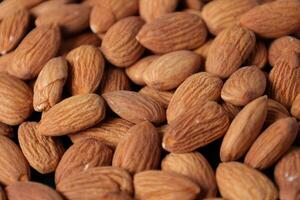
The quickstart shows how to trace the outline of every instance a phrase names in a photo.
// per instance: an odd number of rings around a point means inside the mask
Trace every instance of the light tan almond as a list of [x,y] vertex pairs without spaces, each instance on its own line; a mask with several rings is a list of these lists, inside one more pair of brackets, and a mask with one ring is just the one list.
[[268,111],[267,116],[265,121],[265,125],[268,126],[273,123],[282,118],[289,117],[290,115],[287,109],[282,105],[276,101],[272,99],[268,99]]
[[277,162],[284,153],[286,153],[296,138],[298,131],[298,126],[297,122],[295,118],[287,117],[289,118],[284,118],[277,121],[268,127],[255,141],[246,155],[245,159],[245,163],[254,168],[263,169],[267,168],[271,166]]
[[84,171],[97,166],[106,166],[111,165],[112,158],[113,154],[112,150],[98,140],[90,138],[91,139],[86,139],[72,145],[64,154],[56,169],[55,174],[55,180],[56,184],[62,181],[68,177],[68,176],[77,175],[78,172]]
[[175,172],[186,176],[198,184],[201,189],[200,197],[204,198],[205,197],[215,197],[217,192],[217,188],[214,171],[208,162],[203,155],[197,152],[193,152],[189,153],[180,154],[170,153],[162,160],[161,167],[163,171],[171,172]]
[[164,107],[167,108],[170,101],[174,93],[173,91],[160,91],[152,88],[148,86],[145,86],[138,92],[146,96],[148,96],[154,99],[162,104],[163,104]]
[[64,135],[80,131],[91,127],[95,125],[102,120],[105,116],[105,103],[103,99],[99,96],[95,94],[89,94],[85,95],[79,95],[67,98],[54,106],[45,113],[44,114],[40,122],[39,126],[37,130],[39,134],[47,136],[57,136]]
[[180,115],[185,112],[190,108],[195,105],[200,101],[207,101],[211,100],[214,101],[219,99],[221,95],[221,91],[223,84],[222,80],[216,76],[206,72],[201,72],[190,76],[177,88],[169,104],[167,111],[167,118],[168,122],[170,122],[177,118]]
[[267,115],[267,97],[263,96],[256,99],[252,101],[243,108],[236,116],[231,123],[227,132],[225,135],[221,146],[220,153],[221,160],[224,162],[237,160],[243,156],[251,146],[260,133]]
[[199,16],[186,12],[176,12],[167,14],[157,18],[153,22],[145,24],[140,31],[137,36],[137,40],[144,46],[154,52],[159,53],[166,53],[178,50],[183,50],[194,49],[200,46],[205,42],[207,35],[207,31],[203,21]]
[[68,65],[65,59],[61,57],[57,57],[52,59],[48,61],[39,74],[36,80],[34,86],[33,105],[35,111],[39,112],[48,110],[61,100],[64,85],[66,81],[68,74]]
[[265,44],[261,40],[257,41],[255,46],[253,50],[246,61],[247,66],[248,65],[252,65],[256,66],[261,69],[264,68],[268,60],[268,51]]
[[143,73],[143,79],[147,85],[158,90],[170,90],[176,88],[188,77],[200,70],[201,59],[199,55],[191,51],[183,50],[173,52],[163,55],[156,59],[147,67]]
[[300,94],[298,94],[294,100],[291,107],[291,114],[298,119],[300,119]]
[[208,53],[210,47],[213,41],[213,39],[209,39],[211,40],[206,41],[206,43],[205,43],[193,51],[196,53],[200,55],[202,59],[203,58],[205,60],[206,60]]
[[225,163],[221,163],[218,167],[216,173],[216,177],[219,190],[223,198],[233,200],[252,200],[256,199],[271,200],[276,200],[278,196],[277,190],[271,180],[262,173],[248,166],[238,162],[229,162]]
[[165,110],[161,104],[155,100],[150,97],[141,94],[136,92],[122,90],[124,91],[119,91],[111,92],[103,94],[103,96],[110,108],[118,115],[122,118],[134,123],[138,123],[144,121],[149,121],[155,123],[163,122],[165,119]]
[[46,1],[42,2],[39,4],[30,9],[30,12],[36,17],[44,14],[45,13],[49,13],[51,11],[57,10],[59,9],[66,4],[74,2],[76,0],[53,0],[49,1]]
[[232,121],[237,115],[241,110],[243,108],[234,105],[227,102],[222,102],[222,104],[221,104],[224,110],[227,114],[230,120]]
[[14,134],[13,132],[13,128],[12,127],[1,122],[0,123],[0,135],[10,137],[8,138],[12,138]]
[[236,71],[247,58],[253,50],[255,46],[255,40],[256,42],[255,36],[253,32],[245,28],[238,26],[231,26],[231,27],[224,29],[213,41],[209,49],[206,61],[205,68],[206,71],[217,75],[222,78],[227,78]]

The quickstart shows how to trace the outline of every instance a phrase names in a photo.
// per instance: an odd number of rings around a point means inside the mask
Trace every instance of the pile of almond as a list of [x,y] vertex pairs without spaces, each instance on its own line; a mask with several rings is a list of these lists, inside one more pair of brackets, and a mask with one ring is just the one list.
[[3,0],[0,4],[0,200],[205,200],[300,200],[300,0]]

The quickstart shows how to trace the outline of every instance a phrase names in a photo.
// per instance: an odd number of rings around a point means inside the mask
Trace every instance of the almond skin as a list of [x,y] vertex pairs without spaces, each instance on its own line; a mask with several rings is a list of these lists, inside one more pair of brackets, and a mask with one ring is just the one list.
[[104,37],[102,42],[101,49],[104,55],[108,61],[118,67],[128,67],[134,63],[140,58],[144,51],[144,47],[137,41],[136,36],[144,23],[139,17],[128,17],[121,20],[114,24],[106,33]]
[[161,164],[161,167],[163,171],[171,172],[175,172],[179,174],[185,175],[198,184],[201,189],[201,193],[200,195],[202,198],[207,197],[215,197],[217,192],[217,187],[214,172],[212,168],[204,156],[197,152],[192,152],[190,153],[178,154],[172,153],[168,154],[163,160]]
[[290,34],[300,29],[300,16],[299,12],[300,6],[300,2],[297,0],[288,0],[286,1],[276,1],[257,6],[242,15],[240,19],[240,24],[245,27],[253,31],[257,34],[262,37],[271,38],[276,38]]
[[221,104],[224,110],[227,114],[230,120],[232,121],[237,115],[241,110],[241,107],[236,106],[227,102],[222,102],[222,104]]
[[99,96],[95,94],[89,94],[85,95],[79,95],[67,98],[54,106],[45,113],[42,118],[40,122],[39,126],[37,130],[39,134],[47,136],[59,136],[80,131],[93,126],[102,120],[105,116],[105,103],[103,99]]
[[143,95],[136,92],[128,91],[122,90],[124,91],[119,91],[111,92],[103,94],[103,96],[107,103],[110,108],[118,115],[122,118],[127,120],[133,123],[138,123],[147,120],[154,123],[159,123],[165,120],[165,110],[161,104],[150,97]]
[[13,141],[8,138],[4,136],[0,136],[0,143],[1,147],[0,156],[0,166],[1,166],[0,183],[3,185],[9,185],[19,181],[28,181],[30,178],[30,169],[28,163],[26,159],[19,148]]
[[39,199],[48,200],[63,200],[63,199],[56,191],[49,187],[43,184],[35,182],[18,182],[6,187],[6,189],[7,197],[12,200],[41,200]]
[[254,142],[258,136],[262,128],[267,115],[267,97],[263,96],[256,99],[252,101],[243,108],[236,116],[231,123],[227,132],[225,135],[221,146],[220,153],[221,160],[224,162],[237,160],[243,156]]
[[8,125],[4,124],[5,123],[0,122],[0,135],[5,136],[11,138],[12,138],[14,134],[13,132],[13,128]]
[[143,79],[147,85],[158,90],[169,90],[173,89],[177,87],[188,77],[196,72],[200,70],[201,59],[199,55],[191,51],[181,50],[182,51],[177,51],[166,54],[158,58],[151,63],[145,70],[143,74]]
[[300,95],[298,94],[294,100],[291,108],[291,114],[298,119],[300,118]]
[[246,64],[250,66],[253,65],[261,69],[264,68],[268,60],[268,51],[265,44],[261,41],[257,41],[255,46],[253,50],[249,56],[246,61]]
[[146,121],[147,122],[142,122],[130,128],[128,132],[124,138],[119,142],[115,151],[113,159],[112,166],[122,168],[128,171],[133,174],[143,171],[148,170],[155,169],[159,166],[160,158],[160,138],[155,128],[151,123]]
[[202,59],[203,58],[205,60],[206,60],[208,53],[210,47],[213,41],[212,39],[211,39],[207,41],[202,45],[193,51],[196,53],[200,55]]
[[24,35],[29,25],[29,12],[25,10],[20,10],[7,17],[2,20],[0,27],[0,52],[2,55],[14,49],[18,44]]
[[37,77],[42,68],[51,58],[55,56],[58,51],[61,41],[61,37],[59,27],[55,26],[47,25],[37,27],[30,32],[22,41],[16,49],[13,55],[14,55],[12,60],[11,67],[7,70],[10,74],[24,80],[29,80]]
[[111,164],[113,154],[112,150],[105,145],[99,141],[91,138],[92,139],[86,139],[72,145],[64,154],[56,169],[55,174],[55,180],[56,184],[65,179],[69,176],[76,174],[81,171],[85,171],[91,168],[98,166],[105,166]]
[[208,55],[206,61],[205,70],[222,78],[227,78],[236,71],[247,58],[255,47],[255,40],[256,42],[255,36],[253,32],[245,28],[238,26],[233,26],[223,30],[214,40],[209,49]]
[[241,163],[237,162],[227,162],[225,163],[221,163],[218,167],[216,173],[216,177],[219,190],[223,198],[233,200],[251,200],[256,199],[273,200],[277,199],[278,195],[277,191],[274,185],[265,175],[258,171]]
[[167,119],[169,123],[175,119],[180,115],[185,112],[191,107],[195,105],[200,101],[210,101],[208,100],[217,101],[221,95],[221,91],[223,84],[222,80],[216,76],[206,72],[201,72],[192,75],[185,80],[176,90],[169,104],[167,111]]
[[268,111],[267,116],[265,121],[265,125],[267,126],[273,123],[282,118],[289,117],[290,115],[288,110],[282,105],[276,101],[271,99],[268,99]]
[[0,188],[0,200],[6,200],[6,196],[5,192],[1,186]]
[[89,45],[83,45],[73,50],[67,54],[66,59],[70,63],[69,72],[69,78],[68,82],[70,91],[72,95],[85,94],[91,93],[95,92],[99,85],[103,75],[105,66],[105,62],[103,57],[99,49],[93,46]]
[[30,12],[36,17],[41,15],[45,13],[50,13],[48,12],[53,11],[60,8],[62,6],[66,4],[74,2],[74,0],[55,0],[53,1],[44,1],[30,9]]
[[0,73],[0,121],[6,124],[11,125],[17,125],[23,122],[29,117],[32,112],[32,91],[26,83],[10,75],[4,73]]
[[195,199],[200,192],[200,188],[192,181],[186,177],[180,174],[161,171],[155,170],[152,170],[139,173],[134,176],[135,198],[143,200],[154,200],[159,199],[174,200],[178,199],[185,200],[191,200]]
[[41,71],[36,80],[34,86],[33,105],[35,111],[39,112],[48,110],[61,100],[64,85],[67,79],[68,73],[68,65],[65,59],[61,57],[57,57],[52,59],[48,61]]
[[295,148],[288,152],[276,165],[274,173],[276,182],[279,187],[279,193],[280,199],[296,199],[299,197],[300,185],[300,179],[299,175],[300,169],[300,150],[299,148]]
[[145,86],[138,92],[146,96],[148,96],[154,99],[162,104],[163,104],[164,107],[167,108],[170,101],[174,93],[173,91],[162,91],[154,89],[148,86]]
[[90,17],[90,27],[93,32],[99,34],[105,32],[117,21],[116,17],[112,11],[109,7],[109,5],[105,5],[104,3],[100,3],[94,6],[93,6]]
[[266,86],[266,78],[264,74],[258,67],[254,66],[248,66],[250,67],[245,67],[241,68],[232,74],[226,82],[225,82],[221,92],[221,96],[223,100],[237,106],[242,106],[246,105],[251,101],[262,95],[264,93]]
[[166,53],[178,50],[183,50],[194,49],[200,46],[205,42],[207,35],[207,31],[203,21],[199,16],[186,12],[176,12],[167,14],[157,18],[153,22],[145,24],[140,31],[137,36],[137,40],[144,46],[154,52],[159,53]]
[[175,153],[183,153],[192,151],[204,146],[210,143],[223,136],[226,132],[229,126],[229,118],[226,113],[220,105],[212,101],[204,103],[199,103],[189,109],[184,113],[178,116],[175,120],[170,123],[168,128],[163,138],[163,148],[170,152]]
[[32,167],[40,173],[43,174],[49,173],[55,171],[56,168],[64,152],[64,149],[58,138],[53,138],[45,136],[40,135],[36,133],[36,129],[39,123],[33,122],[24,122],[19,126],[18,133],[18,138],[21,149],[24,155],[27,159],[31,167]]
[[298,131],[298,126],[297,122],[295,118],[287,117],[289,118],[284,118],[277,121],[267,128],[256,140],[251,147],[247,154],[245,158],[245,163],[254,168],[263,169],[267,168],[273,165],[290,147],[296,138]]

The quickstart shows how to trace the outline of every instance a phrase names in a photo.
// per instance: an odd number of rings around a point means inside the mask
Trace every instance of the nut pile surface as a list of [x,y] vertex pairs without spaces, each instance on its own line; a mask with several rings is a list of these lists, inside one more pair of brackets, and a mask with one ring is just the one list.
[[0,200],[195,200],[300,200],[300,4],[300,0],[5,0],[0,3]]

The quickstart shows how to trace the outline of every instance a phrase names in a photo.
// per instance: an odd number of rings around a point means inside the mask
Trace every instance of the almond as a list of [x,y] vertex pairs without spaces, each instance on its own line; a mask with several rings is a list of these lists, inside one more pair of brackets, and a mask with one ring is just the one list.
[[72,133],[86,129],[95,125],[104,118],[105,114],[105,103],[103,99],[99,96],[95,94],[88,94],[86,95],[79,95],[68,98],[55,105],[44,114],[37,129],[38,133],[47,136],[58,136],[67,134]]
[[6,196],[5,192],[0,185],[0,200],[6,200]]
[[181,154],[170,153],[164,158],[162,162],[161,167],[163,171],[171,172],[175,172],[179,174],[185,175],[198,184],[201,189],[201,197],[215,197],[217,192],[217,187],[214,172],[212,168],[204,156],[197,152],[193,152],[189,153],[185,153]]
[[264,93],[266,86],[266,78],[264,74],[258,67],[254,66],[251,66],[247,67],[243,67],[234,72],[227,80],[224,84],[224,85],[221,92],[221,96],[223,100],[237,106],[242,106],[246,105],[251,101],[262,95]]
[[21,79],[28,80],[37,77],[42,68],[51,58],[55,56],[59,48],[61,39],[59,28],[56,26],[44,25],[46,26],[41,26],[37,27],[30,32],[22,41],[15,51],[12,61],[11,66],[8,70],[9,73]]
[[61,57],[57,57],[52,59],[48,61],[39,74],[36,80],[34,86],[33,105],[35,111],[39,112],[48,110],[61,100],[64,85],[66,81],[68,74],[68,65],[65,59]]
[[101,49],[103,53],[108,61],[116,66],[121,67],[126,67],[131,65],[137,61],[140,58],[144,51],[144,48],[135,38],[144,23],[139,17],[129,17],[119,21],[112,26],[106,33],[104,37],[102,42]]
[[300,118],[300,94],[298,94],[294,100],[292,104],[291,110],[291,114],[298,119]]
[[218,139],[223,136],[226,132],[229,126],[229,119],[226,113],[220,105],[213,101],[209,101],[205,103],[199,103],[194,106],[190,107],[186,112],[178,116],[175,120],[170,123],[168,128],[163,138],[163,148],[170,152],[175,153],[179,153],[190,152],[206,145]]
[[24,155],[27,159],[31,167],[32,167],[40,173],[43,174],[49,173],[55,171],[56,168],[64,152],[64,148],[57,138],[53,138],[45,136],[40,135],[36,133],[36,129],[39,123],[33,122],[24,122],[19,126],[18,133],[18,140],[22,151]]
[[10,137],[8,138],[12,138],[14,134],[13,132],[13,128],[1,122],[0,123],[0,135]]
[[205,42],[207,35],[207,31],[204,23],[200,17],[196,15],[186,12],[176,12],[167,14],[157,18],[153,22],[145,24],[140,31],[137,36],[137,40],[144,46],[154,52],[159,53],[166,53],[178,50],[183,50],[192,49],[196,48],[200,46]]
[[172,97],[174,92],[172,91],[160,91],[152,88],[148,86],[145,86],[138,92],[146,96],[148,96],[156,100],[156,101],[161,103],[166,108],[167,108],[170,101]]
[[185,0],[184,3],[185,7],[187,7],[189,9],[197,10],[201,10],[204,5],[204,2],[201,0]]
[[99,85],[102,78],[104,72],[105,62],[103,57],[99,49],[93,46],[89,45],[83,45],[78,47],[67,54],[66,58],[70,65],[69,72],[69,88],[72,95],[84,94],[91,93],[95,92]]
[[126,135],[118,144],[114,154],[112,165],[116,167],[120,167],[128,171],[133,174],[143,171],[157,168],[159,164],[160,160],[160,139],[158,134],[154,126],[150,123],[146,121],[147,122],[142,122],[134,126],[129,129]]
[[277,121],[268,127],[256,140],[251,147],[247,154],[245,158],[245,163],[254,168],[263,169],[267,168],[273,165],[290,147],[296,138],[298,131],[298,126],[297,122],[295,118],[287,117],[289,118],[284,118]]
[[81,171],[85,171],[91,168],[98,166],[103,166],[110,165],[112,160],[113,153],[111,149],[106,146],[99,141],[91,138],[92,139],[86,139],[72,145],[64,154],[56,169],[55,174],[55,182],[58,183],[62,181],[72,175],[77,174]]
[[263,96],[256,99],[247,104],[236,116],[231,123],[227,132],[225,135],[221,146],[220,153],[221,160],[224,162],[237,160],[243,156],[254,142],[258,136],[262,128],[267,115],[267,97]]
[[154,60],[145,70],[143,74],[143,79],[147,85],[158,90],[170,90],[175,88],[179,85],[188,77],[196,72],[200,70],[201,59],[199,55],[191,51],[181,50],[182,51],[177,51],[166,54]]
[[222,78],[227,78],[236,71],[247,58],[255,47],[255,36],[253,32],[245,28],[237,26],[233,26],[223,30],[214,40],[209,49],[208,55],[207,56],[206,63],[205,67],[206,71],[217,75]]
[[133,200],[133,198],[126,193],[122,192],[112,192],[114,193],[109,193],[105,194],[100,198],[103,200]]
[[11,63],[13,56],[13,52],[0,56],[0,74],[1,72],[8,73],[8,70],[11,65]]
[[211,39],[207,41],[202,45],[193,51],[196,53],[200,55],[202,59],[203,58],[205,60],[206,60],[208,53],[210,47],[213,41],[212,39]]
[[237,162],[228,162],[226,163],[221,163],[218,167],[216,173],[216,177],[219,190],[223,198],[233,200],[251,200],[256,199],[273,200],[277,199],[278,195],[277,191],[274,185],[265,175],[258,171],[241,163]]
[[216,76],[209,73],[204,72],[200,72],[192,75],[185,80],[176,90],[169,104],[167,111],[167,118],[168,122],[170,122],[177,118],[180,115],[186,112],[190,108],[195,105],[200,101],[218,100],[221,95],[221,91],[223,84],[222,80]]
[[66,4],[74,2],[74,0],[55,0],[53,1],[45,1],[37,5],[30,9],[30,11],[33,15],[37,17],[38,16],[43,15],[45,13],[49,13],[51,11],[57,10],[59,9]]
[[29,117],[32,112],[32,91],[26,83],[10,75],[4,73],[0,73],[0,121],[6,124],[11,125],[17,125],[23,122]]
[[134,123],[138,123],[147,120],[154,123],[158,123],[165,120],[165,110],[161,104],[150,97],[140,94],[136,92],[128,91],[114,91],[116,92],[111,92],[103,94],[103,96],[110,108],[118,115],[122,118]]
[[282,105],[276,101],[271,99],[268,99],[268,111],[267,116],[265,121],[265,125],[267,125],[267,126],[273,123],[282,118],[289,117],[290,115],[287,109]]
[[8,138],[4,136],[0,136],[0,144],[1,148],[0,153],[0,166],[1,170],[0,179],[0,183],[3,185],[9,185],[19,181],[28,181],[30,178],[30,169],[28,163],[26,159],[19,148],[13,141]]
[[268,58],[268,51],[265,44],[261,41],[257,41],[255,46],[253,50],[246,61],[246,64],[249,65],[254,65],[261,69],[264,68],[267,62]]
[[237,115],[241,110],[241,107],[236,106],[227,102],[222,102],[222,104],[221,104],[224,110],[227,114],[230,120],[232,121]]
[[139,173],[134,176],[135,198],[143,200],[152,200],[161,199],[174,200],[178,199],[183,200],[191,200],[195,199],[200,192],[200,188],[192,181],[186,177],[182,175],[174,173],[167,172],[155,170],[152,170]]
[[296,31],[300,29],[300,16],[299,12],[300,6],[300,2],[297,0],[289,0],[285,1],[276,1],[260,5],[255,7],[242,15],[240,19],[240,24],[248,28],[253,31],[260,36],[268,38],[275,38],[287,35]]

